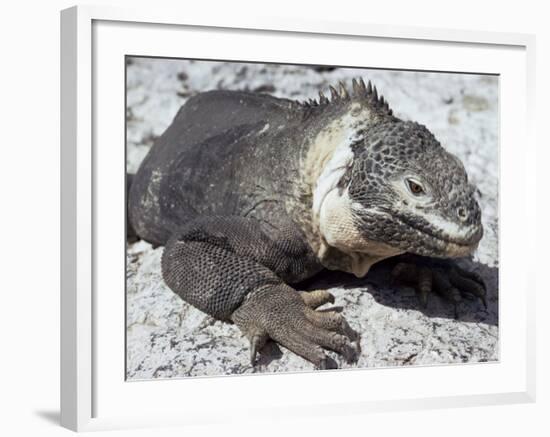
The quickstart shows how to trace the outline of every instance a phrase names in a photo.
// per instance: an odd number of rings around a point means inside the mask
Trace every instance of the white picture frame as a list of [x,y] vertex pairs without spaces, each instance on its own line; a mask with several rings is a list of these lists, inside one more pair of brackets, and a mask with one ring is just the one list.
[[[77,431],[133,427],[195,424],[236,420],[252,410],[256,419],[318,414],[344,414],[411,409],[530,402],[535,399],[534,276],[523,254],[532,252],[535,242],[535,219],[526,206],[535,204],[534,82],[534,39],[532,35],[350,23],[298,21],[270,18],[227,20],[214,14],[200,16],[181,11],[131,10],[106,7],[78,6],[62,11],[61,16],[61,257],[61,425]],[[123,360],[124,315],[120,299],[111,301],[121,287],[120,266],[124,265],[123,253],[107,255],[110,245],[124,246],[123,220],[113,219],[117,225],[105,226],[105,211],[119,211],[125,183],[117,166],[124,151],[124,142],[119,142],[123,117],[117,117],[125,84],[118,74],[123,75],[125,54],[296,62],[290,49],[282,54],[269,45],[259,45],[259,39],[268,42],[288,40],[295,45],[306,39],[312,48],[322,43],[372,44],[373,59],[368,66],[456,71],[481,71],[501,74],[501,289],[501,361],[481,366],[452,366],[317,373],[209,378],[191,378],[187,380],[127,383],[120,366]],[[233,52],[220,56],[223,46],[204,42],[218,37],[246,44],[231,44]],[[340,51],[324,62],[320,53],[315,61],[344,65],[347,54]],[[171,401],[184,389],[187,400],[177,406]],[[507,201],[511,197],[523,199],[525,208]],[[256,391],[270,391],[270,397],[249,396]],[[187,38],[193,38],[193,47],[180,44]],[[114,117],[108,115],[107,102],[115,109]],[[394,56],[382,54],[390,46]],[[104,145],[113,137],[109,153]],[[293,388],[292,400],[284,397]],[[238,407],[238,416],[228,406]],[[364,384],[365,390],[353,389]]]

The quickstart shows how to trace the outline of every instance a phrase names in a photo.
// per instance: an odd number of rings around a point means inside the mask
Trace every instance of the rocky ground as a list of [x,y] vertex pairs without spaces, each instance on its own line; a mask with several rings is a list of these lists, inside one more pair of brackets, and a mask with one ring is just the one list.
[[[336,302],[353,328],[362,333],[361,357],[354,367],[371,367],[486,362],[498,359],[498,79],[490,76],[355,69],[331,69],[273,65],[131,58],[127,62],[127,170],[134,173],[154,141],[170,123],[181,105],[191,96],[199,92],[216,88],[267,92],[276,96],[300,99],[314,98],[319,90],[327,91],[330,84],[360,76],[373,81],[400,118],[414,120],[426,125],[447,149],[462,159],[472,180],[480,190],[485,234],[472,260],[460,260],[463,266],[479,272],[486,282],[488,293],[488,310],[476,301],[464,301],[456,319],[450,305],[433,295],[426,309],[421,308],[413,289],[390,284],[389,275],[391,261],[375,266],[365,279],[360,280],[345,274],[327,271],[304,286],[308,288],[327,288],[336,296]],[[141,379],[288,371],[310,371],[313,366],[294,354],[269,342],[256,367],[250,367],[247,341],[236,327],[213,319],[183,302],[163,284],[160,274],[161,248],[154,248],[146,242],[140,241],[127,246],[127,378]],[[341,367],[349,367],[334,354]]]

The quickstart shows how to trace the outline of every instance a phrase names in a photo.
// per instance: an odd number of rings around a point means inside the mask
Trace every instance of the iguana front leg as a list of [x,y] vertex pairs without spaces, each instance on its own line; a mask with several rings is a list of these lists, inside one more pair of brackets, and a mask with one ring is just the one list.
[[392,276],[397,280],[414,286],[419,294],[420,301],[424,307],[427,305],[429,295],[434,292],[453,304],[455,309],[455,317],[458,317],[457,307],[463,298],[478,299],[482,302],[485,308],[487,308],[486,296],[486,287],[484,282],[480,275],[475,272],[462,269],[457,265],[447,264],[428,259],[419,259],[412,262],[400,262],[392,269]]
[[332,363],[322,349],[330,349],[342,354],[349,362],[357,358],[358,349],[351,343],[359,338],[339,313],[333,312],[319,312],[313,308],[334,299],[326,292],[300,293],[286,284],[303,280],[318,271],[321,267],[299,231],[291,226],[276,230],[268,228],[255,219],[236,217],[205,217],[193,221],[171,237],[166,246],[162,259],[162,273],[166,284],[184,300],[215,318],[234,322],[249,339],[251,346],[251,362],[255,362],[256,354],[269,338],[308,360],[320,368],[330,367]]

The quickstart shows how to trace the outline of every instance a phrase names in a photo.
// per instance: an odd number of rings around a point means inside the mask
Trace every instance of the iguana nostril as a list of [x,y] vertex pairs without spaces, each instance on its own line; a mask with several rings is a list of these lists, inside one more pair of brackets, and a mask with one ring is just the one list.
[[463,221],[467,219],[468,217],[468,216],[467,212],[465,208],[459,207],[457,210],[457,214],[459,218]]

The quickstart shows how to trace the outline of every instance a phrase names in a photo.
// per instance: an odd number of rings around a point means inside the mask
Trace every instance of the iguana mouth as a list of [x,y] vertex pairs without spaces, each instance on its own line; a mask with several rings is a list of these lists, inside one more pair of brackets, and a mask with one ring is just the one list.
[[476,248],[483,235],[483,230],[480,226],[476,231],[466,238],[454,238],[434,233],[431,227],[427,225],[423,226],[419,225],[414,221],[402,216],[396,216],[397,219],[404,225],[431,238],[422,242],[437,252],[441,252],[441,247],[429,244],[430,240],[445,244],[445,252],[451,253],[455,256],[465,256],[473,252]]

